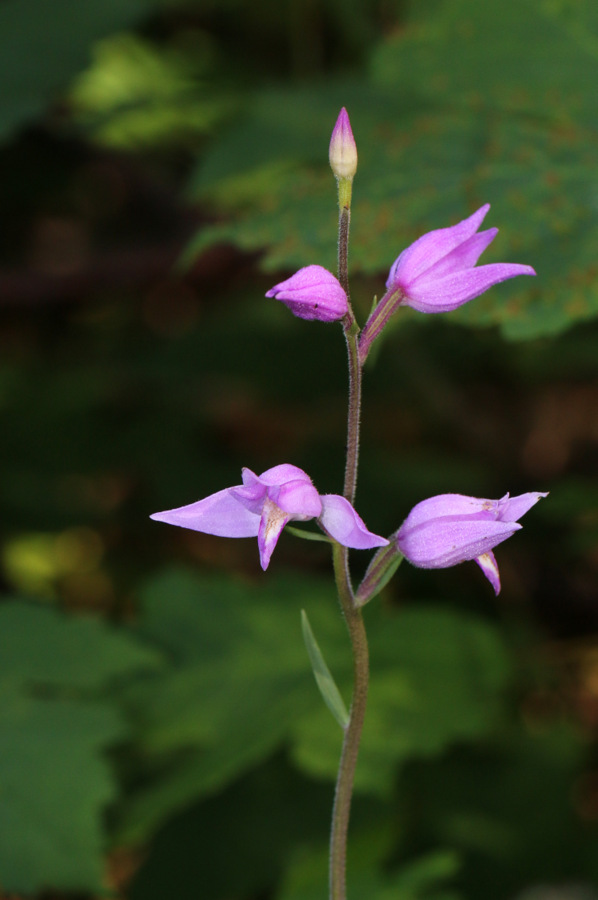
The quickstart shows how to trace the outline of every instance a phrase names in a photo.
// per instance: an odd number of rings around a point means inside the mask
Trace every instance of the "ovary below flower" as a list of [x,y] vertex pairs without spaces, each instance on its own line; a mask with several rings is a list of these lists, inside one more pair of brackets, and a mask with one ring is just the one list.
[[424,568],[446,568],[468,560],[475,560],[498,594],[500,590],[500,581],[498,568],[492,549],[522,527],[518,521],[541,498],[546,497],[547,493],[531,492],[510,498],[509,493],[499,500],[489,500],[454,494],[439,495],[420,502],[411,511],[394,537],[398,549],[413,566]]
[[386,545],[388,540],[370,532],[346,498],[336,495],[319,495],[308,475],[298,467],[288,464],[283,464],[267,470],[258,476],[246,467],[242,473],[242,484],[222,490],[194,503],[178,508],[153,514],[152,519],[209,534],[235,538],[257,537],[262,569],[267,569],[273,551],[285,525],[291,520],[304,521],[315,518],[323,531],[333,539],[344,546],[357,549],[369,549]]

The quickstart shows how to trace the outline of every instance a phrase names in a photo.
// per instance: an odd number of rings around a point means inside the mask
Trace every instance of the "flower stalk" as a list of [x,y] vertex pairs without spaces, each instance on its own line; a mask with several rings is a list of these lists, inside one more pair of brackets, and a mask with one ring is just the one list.
[[336,783],[330,842],[329,893],[330,900],[346,900],[346,871],[347,839],[354,780],[366,709],[369,681],[369,654],[366,633],[361,611],[356,607],[348,569],[348,555],[342,545],[336,544],[333,550],[334,572],[341,606],[350,636],[353,654],[354,682],[349,721],[345,731]]
[[[347,427],[347,445],[344,490],[344,495],[352,504],[355,496],[357,478],[360,431],[361,405],[361,387],[362,375],[358,344],[359,329],[353,311],[350,300],[348,269],[348,250],[350,226],[350,206],[341,206],[339,201],[338,262],[338,279],[344,290],[347,297],[347,312],[343,320],[343,327],[347,349],[349,376],[348,416]],[[339,181],[339,199],[341,185]]]

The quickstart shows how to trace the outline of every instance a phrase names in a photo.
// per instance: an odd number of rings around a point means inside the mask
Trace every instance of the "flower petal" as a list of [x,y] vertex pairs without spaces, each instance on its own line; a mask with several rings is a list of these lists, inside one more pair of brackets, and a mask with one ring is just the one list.
[[467,517],[486,518],[494,520],[499,518],[499,507],[500,501],[478,498],[452,493],[433,496],[422,501],[413,507],[400,529],[411,529],[422,524],[429,524],[431,520],[447,517],[453,518],[467,516]]
[[[265,471],[258,477],[254,476],[261,485],[266,487],[268,497],[293,518],[303,519],[317,517],[321,510],[321,504],[318,493],[309,476],[300,468],[291,464],[281,464]],[[251,470],[244,470],[244,481],[246,477],[245,473]]]
[[410,283],[448,254],[456,247],[466,241],[476,232],[490,208],[490,204],[485,204],[469,217],[455,225],[445,228],[434,230],[422,236],[401,253],[391,268],[386,285],[389,290],[399,280],[403,283]]
[[488,552],[480,556],[475,560],[480,567],[485,576],[490,582],[497,596],[501,591],[500,577],[497,563],[493,553],[489,550]]
[[389,544],[388,540],[369,531],[360,517],[346,498],[339,495],[321,495],[322,511],[319,522],[323,530],[339,543],[346,547],[357,549],[369,549]]
[[542,498],[548,497],[548,492],[530,492],[510,499],[508,495],[499,502],[499,518],[504,521],[517,521]]
[[267,494],[267,487],[261,481],[259,477],[248,468],[242,470],[243,485],[233,487],[229,489],[232,495],[247,509],[258,516],[261,516],[262,506]]
[[[276,485],[281,485],[289,481],[297,481],[302,480],[308,484],[312,484],[311,479],[303,469],[291,464],[281,464],[264,471],[259,477],[259,481],[267,486]],[[250,470],[244,469],[243,472],[250,472]],[[253,477],[258,478],[258,476]]]
[[521,524],[489,520],[484,518],[451,517],[447,516],[410,528],[401,527],[397,535],[397,547],[413,565],[423,568],[444,568],[474,559],[490,550],[522,528]]
[[311,482],[306,484],[303,480],[294,480],[279,486],[268,488],[268,497],[293,519],[307,519],[320,516],[322,505],[319,494]]
[[474,267],[481,255],[498,233],[498,228],[492,228],[476,234],[456,247],[449,253],[424,272],[421,277],[426,279],[431,278],[442,278],[452,273]]
[[236,538],[257,536],[260,524],[260,516],[250,511],[236,499],[234,492],[238,488],[227,488],[196,502],[179,508],[153,514],[149,518],[208,534]]
[[410,287],[408,296],[402,302],[420,312],[429,313],[447,312],[452,310],[485,292],[490,287],[505,280],[521,275],[536,275],[534,269],[527,265],[503,263],[495,263],[457,272],[439,279],[422,277]]

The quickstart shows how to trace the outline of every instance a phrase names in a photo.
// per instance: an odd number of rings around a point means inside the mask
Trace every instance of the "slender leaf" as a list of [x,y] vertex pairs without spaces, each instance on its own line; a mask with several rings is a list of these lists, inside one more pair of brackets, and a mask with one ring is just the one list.
[[310,625],[307,613],[302,609],[301,617],[302,632],[316,682],[325,703],[342,729],[346,729],[349,721],[349,715],[339,690],[321,652]]

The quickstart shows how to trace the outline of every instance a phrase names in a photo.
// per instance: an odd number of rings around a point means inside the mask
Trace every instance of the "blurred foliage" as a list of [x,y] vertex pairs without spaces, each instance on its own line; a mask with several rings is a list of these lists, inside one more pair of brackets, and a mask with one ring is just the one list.
[[[346,703],[352,686],[349,647],[331,585],[328,548],[283,534],[268,574],[260,573],[255,541],[229,541],[151,523],[148,512],[180,505],[237,481],[242,464],[259,471],[285,460],[306,468],[321,491],[341,490],[346,382],[340,330],[298,321],[263,296],[276,274],[313,261],[335,268],[336,211],[326,145],[340,105],[348,106],[360,153],[353,212],[353,299],[362,321],[394,258],[418,233],[459,220],[485,201],[493,203],[488,223],[502,229],[486,258],[532,263],[540,273],[532,282],[503,284],[449,317],[400,316],[367,372],[358,508],[372,529],[389,534],[418,499],[449,490],[489,497],[536,488],[552,492],[518,535],[499,549],[504,594],[494,603],[475,565],[427,573],[406,566],[365,612],[371,637],[372,683],[349,850],[351,894],[377,900],[497,900],[517,896],[593,900],[597,888],[598,578],[598,392],[596,388],[596,77],[598,10],[590,0],[417,0],[270,0],[257,4],[242,0],[5,0],[0,6],[3,54],[0,64],[0,288],[1,534],[0,573],[6,598],[0,606],[0,890],[22,894],[189,898],[309,900],[325,893],[327,836],[340,733],[318,694],[300,631],[302,607]],[[356,574],[367,565],[366,554],[353,554]]]
[[[416,804],[421,814],[411,840],[447,844],[468,856],[470,865],[461,872],[461,884],[467,895],[483,882],[489,898],[512,896],[522,881],[535,882],[541,868],[545,882],[564,885],[577,880],[581,871],[595,884],[598,876],[595,854],[595,831],[587,826],[579,805],[584,802],[582,781],[577,777],[571,785],[571,777],[584,751],[580,737],[566,728],[550,728],[545,722],[534,735],[514,735],[510,741],[478,753],[450,754],[433,770],[415,762],[401,783],[409,802]],[[563,848],[563,834],[568,834],[568,846]]]
[[[388,833],[377,824],[353,834],[352,843],[358,863],[349,869],[350,884],[354,892],[360,896],[371,896],[381,900],[411,900],[415,898],[426,898],[430,900],[452,900],[459,895],[447,886],[446,882],[454,877],[460,866],[456,854],[441,851],[421,857],[395,871],[387,872],[380,866],[388,849]],[[320,894],[322,885],[327,878],[327,854],[321,849],[316,852],[303,849],[291,863],[286,880],[279,896],[283,900],[308,900]]]
[[165,142],[170,145],[174,142],[184,144],[210,132],[227,113],[230,101],[216,97],[212,86],[202,85],[201,76],[210,66],[210,51],[208,37],[198,33],[188,35],[184,49],[160,49],[151,42],[130,34],[121,34],[107,39],[96,46],[94,63],[77,81],[71,96],[74,118],[99,142],[115,148],[134,149],[148,145],[154,148]]
[[[134,797],[123,826],[125,837],[136,837],[195,797],[216,791],[230,779],[286,744],[300,769],[313,776],[335,779],[342,734],[333,726],[314,685],[299,628],[299,610],[305,607],[342,693],[350,697],[352,665],[342,622],[337,615],[330,584],[293,578],[270,580],[252,587],[216,581],[204,583],[189,575],[173,573],[151,583],[145,602],[144,632],[155,643],[165,643],[175,664],[170,678],[161,673],[154,682],[147,679],[131,700],[144,722],[142,744],[149,769],[173,754],[178,764],[166,775]],[[397,763],[412,756],[435,755],[457,740],[490,732],[500,720],[498,700],[509,670],[497,636],[486,625],[459,614],[428,607],[424,610],[368,617],[373,686],[369,726],[363,740],[356,787],[385,796],[391,790]],[[210,698],[203,710],[200,698]]]
[[101,890],[103,878],[103,809],[116,795],[116,784],[102,752],[127,734],[124,721],[106,695],[108,683],[143,668],[154,667],[161,661],[152,649],[138,646],[123,634],[109,630],[101,621],[69,619],[50,609],[9,600],[0,606],[2,737],[0,744],[0,780],[2,784],[2,802],[0,806],[0,868],[3,884],[30,894],[48,885]]
[[263,250],[262,264],[267,270],[292,269],[311,261],[334,268],[334,232],[331,226],[329,173],[321,150],[330,130],[330,110],[344,105],[349,109],[360,157],[353,202],[354,234],[352,265],[367,274],[385,274],[402,249],[422,232],[458,221],[487,201],[493,206],[489,223],[500,225],[501,235],[485,258],[532,263],[540,274],[534,284],[511,282],[460,310],[454,318],[476,325],[499,324],[506,337],[519,339],[561,332],[575,321],[592,318],[598,310],[595,257],[598,228],[595,179],[597,165],[594,84],[597,76],[598,14],[595,4],[527,1],[506,6],[502,0],[448,0],[414,3],[415,17],[373,50],[369,75],[314,86],[286,87],[259,94],[237,123],[201,162],[191,186],[192,196],[209,199],[217,208],[236,211],[233,219],[201,231],[188,250],[189,258],[216,241],[232,241],[247,250]]
[[0,32],[3,37],[3,51],[0,63],[0,138],[5,139],[16,129],[43,114],[51,101],[56,101],[67,87],[70,79],[88,63],[90,48],[93,42],[116,30],[135,24],[141,16],[159,4],[160,0],[106,0],[88,0],[83,4],[77,0],[5,0],[0,6]]

